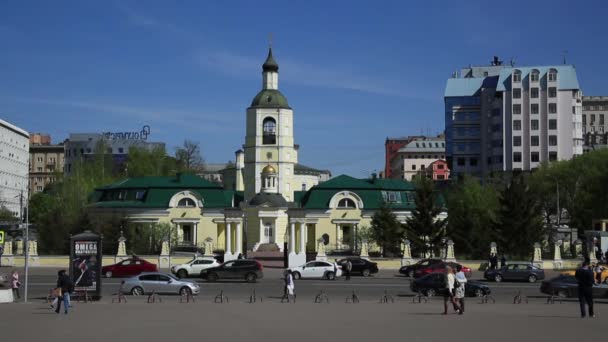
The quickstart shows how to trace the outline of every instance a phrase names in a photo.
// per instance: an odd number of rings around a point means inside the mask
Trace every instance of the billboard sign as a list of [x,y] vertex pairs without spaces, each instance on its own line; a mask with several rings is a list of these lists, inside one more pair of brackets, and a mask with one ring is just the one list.
[[76,292],[82,292],[86,291],[89,295],[99,297],[101,288],[101,264],[102,260],[101,247],[101,240],[99,236],[90,232],[86,232],[72,237],[71,242],[70,267],[69,273]]

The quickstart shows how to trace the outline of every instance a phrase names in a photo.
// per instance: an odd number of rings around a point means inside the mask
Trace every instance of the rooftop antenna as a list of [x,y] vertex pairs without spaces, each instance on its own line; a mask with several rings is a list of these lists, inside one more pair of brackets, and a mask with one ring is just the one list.
[[567,58],[568,50],[563,50],[562,53],[563,60],[563,64],[566,65],[567,63]]
[[511,67],[515,66],[515,57],[511,57],[510,59],[510,63]]

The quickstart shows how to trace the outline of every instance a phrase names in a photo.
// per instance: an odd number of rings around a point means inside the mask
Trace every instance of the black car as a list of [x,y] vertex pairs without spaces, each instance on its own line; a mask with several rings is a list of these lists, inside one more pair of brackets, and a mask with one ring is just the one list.
[[411,265],[402,266],[399,270],[399,273],[414,279],[415,272],[419,269],[428,267],[436,263],[439,263],[443,261],[440,259],[422,259],[416,263]]
[[213,282],[222,279],[237,279],[244,280],[248,282],[255,282],[259,279],[263,278],[263,268],[262,264],[255,260],[243,259],[239,260],[234,260],[228,261],[218,266],[201,271],[201,277],[209,282]]
[[[567,298],[578,297],[578,284],[576,278],[570,275],[560,275],[549,280],[546,280],[541,283],[540,291],[545,294]],[[598,284],[593,286],[592,290],[594,298],[608,298],[608,285],[604,284]]]
[[539,280],[543,280],[545,276],[544,270],[528,263],[511,263],[499,269],[489,269],[484,272],[484,278],[488,280],[493,280],[497,282],[500,282],[504,280],[519,281],[526,281],[533,283]]
[[363,258],[357,257],[351,257],[342,259],[337,262],[342,268],[342,275],[345,271],[346,261],[350,260],[352,267],[351,273],[360,274],[365,277],[378,273],[378,268],[377,263],[368,260]]
[[[446,275],[442,273],[433,273],[413,280],[410,284],[410,288],[413,292],[420,293],[428,296],[443,295],[446,291]],[[470,281],[465,282],[465,296],[470,297],[479,297],[490,294],[491,290],[487,285],[480,282]]]

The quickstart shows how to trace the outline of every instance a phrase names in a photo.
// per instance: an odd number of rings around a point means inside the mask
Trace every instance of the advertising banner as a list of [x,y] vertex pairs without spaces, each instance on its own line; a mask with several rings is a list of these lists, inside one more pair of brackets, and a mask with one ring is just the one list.
[[99,236],[88,232],[83,233],[72,237],[72,241],[70,260],[70,277],[74,285],[74,289],[77,293],[86,291],[90,296],[99,296],[101,287],[101,240]]

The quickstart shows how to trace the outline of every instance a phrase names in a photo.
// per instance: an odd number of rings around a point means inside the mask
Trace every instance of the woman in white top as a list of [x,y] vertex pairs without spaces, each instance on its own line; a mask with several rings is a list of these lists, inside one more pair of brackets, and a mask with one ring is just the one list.
[[[458,310],[457,308],[459,314],[463,314],[464,313],[465,305],[464,301],[465,293],[465,284],[467,283],[467,279],[464,273],[461,269],[462,268],[458,268],[456,275],[455,273],[455,278],[459,286],[455,288],[455,301],[459,306]],[[456,305],[455,308],[456,310]]]
[[288,297],[287,298],[289,302],[290,297],[293,298],[294,304],[295,302],[295,286],[293,277],[292,272],[293,271],[289,270],[286,276],[286,285],[288,293],[287,292]]
[[455,300],[454,296],[455,284],[455,276],[452,268],[448,266],[446,270],[447,274],[446,275],[446,292],[444,295],[444,310],[443,314],[447,316],[448,310],[448,301],[452,303],[457,311],[460,312],[460,308],[459,304]]

